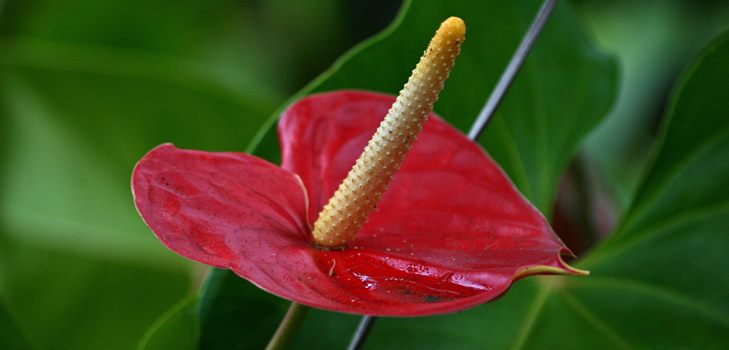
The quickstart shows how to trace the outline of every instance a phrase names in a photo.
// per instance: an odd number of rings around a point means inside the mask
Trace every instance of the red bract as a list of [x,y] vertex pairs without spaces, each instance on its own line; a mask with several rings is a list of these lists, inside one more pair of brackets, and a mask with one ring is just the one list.
[[538,211],[520,195],[503,172],[480,147],[432,113],[380,203],[356,238],[341,250],[320,250],[313,245],[310,226],[353,164],[395,99],[391,96],[357,91],[341,91],[308,97],[293,104],[281,117],[279,132],[283,159],[281,168],[250,155],[181,150],[167,143],[149,152],[136,166],[132,180],[136,206],[147,224],[168,248],[190,259],[220,268],[227,268],[272,294],[306,305],[329,310],[370,315],[413,316],[459,311],[488,301],[504,293],[513,281],[528,275],[543,273],[581,274],[564,263],[559,254],[569,252]]

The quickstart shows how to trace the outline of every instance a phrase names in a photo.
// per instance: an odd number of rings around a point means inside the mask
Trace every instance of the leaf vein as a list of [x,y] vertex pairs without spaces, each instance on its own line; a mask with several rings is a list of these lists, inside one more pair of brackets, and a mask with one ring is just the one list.
[[672,290],[665,287],[632,279],[616,277],[590,277],[588,281],[579,281],[571,280],[569,283],[571,287],[586,288],[603,288],[620,289],[649,296],[663,300],[694,311],[699,314],[711,319],[719,323],[724,327],[729,328],[729,317],[721,312],[715,311],[717,307],[713,307],[698,299],[689,295]]
[[618,334],[614,329],[592,312],[577,298],[564,290],[558,294],[565,304],[584,320],[592,326],[596,331],[604,336],[611,341],[621,349],[632,349],[633,347]]

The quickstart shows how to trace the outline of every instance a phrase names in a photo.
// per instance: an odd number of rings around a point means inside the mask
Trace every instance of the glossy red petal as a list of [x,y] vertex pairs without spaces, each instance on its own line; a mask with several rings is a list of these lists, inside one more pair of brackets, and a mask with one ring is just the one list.
[[270,279],[266,276],[285,274],[289,266],[277,263],[279,255],[285,255],[293,245],[297,251],[308,248],[309,229],[305,217],[307,202],[305,191],[297,176],[270,163],[250,155],[237,153],[215,153],[178,149],[168,143],[152,150],[140,160],[133,172],[132,187],[136,206],[144,221],[168,248],[190,259],[217,267],[235,269],[250,280],[267,287],[278,286],[279,278]]
[[[513,281],[527,275],[541,273],[583,273],[569,267],[561,260],[560,253],[570,253],[539,212],[521,196],[497,164],[477,145],[436,116],[432,114],[378,207],[354,241],[343,251],[311,251],[325,281],[311,287],[323,296],[319,299],[291,298],[301,303],[338,311],[378,315],[414,316],[458,311],[493,299],[505,292]],[[310,206],[308,214],[310,222],[314,222],[318,213],[347,173],[395,99],[391,96],[357,91],[341,91],[304,98],[293,105],[284,113],[279,124],[283,168],[300,175],[308,191]]]

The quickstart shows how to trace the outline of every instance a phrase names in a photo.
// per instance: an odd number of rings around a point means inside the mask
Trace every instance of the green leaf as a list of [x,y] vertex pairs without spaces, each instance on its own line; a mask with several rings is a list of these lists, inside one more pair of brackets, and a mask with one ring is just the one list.
[[69,0],[61,3],[51,0],[6,0],[0,17],[0,32],[3,36],[28,38],[70,45],[114,48],[118,50],[141,51],[169,58],[182,57],[193,62],[205,62],[208,75],[234,88],[250,89],[254,87],[261,90],[272,88],[275,65],[266,64],[273,59],[267,50],[258,49],[261,45],[257,33],[247,27],[258,25],[248,18],[258,16],[238,0],[217,0],[202,2],[195,0],[179,0],[172,8],[169,3],[138,0],[130,0],[120,3],[96,0]]
[[0,61],[0,70],[4,77],[0,90],[1,105],[0,116],[8,124],[2,191],[0,195],[1,218],[5,232],[13,238],[104,257],[136,262],[143,261],[179,266],[184,262],[166,252],[145,227],[134,209],[129,188],[129,178],[135,162],[152,147],[163,142],[172,142],[181,147],[214,150],[241,149],[272,108],[271,100],[230,90],[185,65],[144,54],[27,40],[19,40],[10,45]]
[[0,348],[4,349],[19,350],[23,350],[31,348],[7,309],[3,303],[0,303]]
[[[175,0],[175,7],[164,1],[128,0],[121,3],[102,0],[68,0],[61,3],[55,0],[5,0],[0,16],[0,31],[3,35],[26,37],[62,43],[149,52],[168,57],[181,57],[192,62],[204,63],[207,73],[216,80],[235,89],[266,91],[294,91],[322,70],[348,46],[352,40],[366,36],[385,17],[371,10],[381,8],[380,4],[347,3],[335,0],[319,0],[315,6],[297,0],[262,1],[254,0]],[[346,14],[356,12],[355,18]]]
[[140,342],[139,350],[192,350],[197,349],[199,334],[199,326],[198,313],[199,299],[195,297],[185,299],[163,314],[147,332]]
[[591,133],[585,143],[585,149],[598,167],[621,212],[625,211],[649,163],[648,158],[655,140],[655,121],[661,117],[670,87],[686,65],[715,35],[729,23],[729,2],[711,4],[703,2],[648,0],[644,1],[582,1],[587,8],[587,21],[594,31],[599,42],[608,50],[615,53],[620,62],[621,70],[620,89],[614,106],[605,121]]
[[[726,175],[729,171],[729,104],[725,93],[729,88],[729,32],[724,32],[700,56],[680,82],[670,105],[668,117],[654,161],[618,231],[580,265],[592,269],[597,277],[592,284],[577,289],[587,304],[603,317],[612,319],[624,315],[605,309],[609,304],[598,305],[595,300],[600,294],[613,293],[613,302],[624,300],[621,304],[647,310],[651,318],[662,321],[666,332],[688,346],[703,348],[721,348],[729,346],[729,304],[725,296],[729,290],[729,276],[724,271],[724,260],[729,252],[729,191],[726,186]],[[641,330],[656,335],[656,325],[644,324],[634,330],[626,330],[616,324],[616,330],[630,335]],[[590,293],[590,287],[602,289]]]
[[210,272],[202,298],[187,299],[170,309],[149,329],[140,346],[140,350],[165,349],[259,349],[265,347],[286,312],[288,306],[286,301],[266,293],[262,293],[257,287],[226,271],[217,269]]
[[[596,50],[582,32],[566,3],[559,6],[483,139],[489,152],[499,161],[522,191],[544,211],[549,213],[557,182],[566,163],[574,153],[582,137],[599,121],[610,105],[615,85],[615,67],[610,59]],[[293,98],[311,93],[339,89],[361,89],[395,93],[401,88],[433,33],[441,21],[451,15],[463,17],[468,27],[467,41],[435,110],[456,126],[465,129],[471,124],[536,12],[538,4],[530,1],[502,2],[419,1],[405,3],[398,18],[380,34],[348,52],[329,70]],[[409,341],[426,348],[440,345],[447,349],[472,339],[469,344],[478,344],[482,339],[476,335],[482,331],[482,323],[473,323],[483,317],[482,311],[457,315],[456,319],[430,318],[398,322],[407,325],[407,330],[422,331],[423,339],[397,337],[397,342],[387,336],[376,346],[401,347]],[[344,347],[358,320],[355,316],[312,311],[295,341],[298,347]],[[216,270],[202,298],[230,308],[231,304],[220,301],[220,291],[226,291],[226,299],[234,299],[233,303],[242,303],[249,294],[230,297],[232,283],[245,283],[228,271]],[[269,124],[252,144],[257,154],[273,160],[278,158],[277,140],[273,124],[279,115],[274,115]],[[216,339],[236,338],[240,328],[229,324],[209,328],[217,331]],[[209,320],[226,319],[232,316],[211,306]],[[502,316],[512,315],[521,305],[513,305],[503,308]],[[453,320],[453,325],[442,331],[432,325]],[[377,325],[377,332],[387,332],[388,328]],[[245,313],[249,317],[263,317],[268,315]],[[510,322],[499,321],[499,326],[506,327]],[[398,336],[399,329],[391,333]],[[281,309],[277,317],[284,315]]]
[[133,205],[129,182],[134,164],[148,150],[162,142],[173,142],[182,147],[213,150],[240,150],[270,113],[278,98],[265,92],[233,88],[204,66],[181,59],[148,51],[15,37],[1,37],[0,42],[0,137],[2,161],[0,175],[0,237],[6,262],[0,265],[0,291],[16,312],[17,321],[40,348],[67,349],[128,349],[136,346],[144,332],[160,314],[185,295],[191,286],[188,262],[165,249],[155,238],[139,217]]
[[183,297],[191,287],[189,274],[182,272],[172,272],[168,269],[128,265],[78,255],[68,252],[39,248],[35,245],[2,240],[0,247],[0,293],[12,309],[15,320],[37,349],[79,350],[90,349],[130,349],[135,347],[147,328],[166,310]]
[[273,334],[286,311],[288,304],[285,300],[263,292],[255,286],[226,270],[214,270],[211,274],[203,291],[200,306],[200,349],[259,349],[264,348]]

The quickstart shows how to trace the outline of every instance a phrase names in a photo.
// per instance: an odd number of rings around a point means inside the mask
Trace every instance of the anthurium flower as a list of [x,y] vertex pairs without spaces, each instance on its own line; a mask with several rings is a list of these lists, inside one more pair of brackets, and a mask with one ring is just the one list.
[[244,153],[216,153],[179,149],[169,143],[156,147],[141,159],[133,173],[132,184],[137,210],[162,243],[180,255],[208,265],[229,269],[268,292],[301,304],[334,311],[382,316],[413,316],[453,312],[472,307],[501,296],[516,279],[535,274],[583,274],[562,261],[561,254],[571,254],[538,211],[523,198],[497,164],[480,147],[430,111],[459,50],[465,28],[459,19],[450,19],[442,25],[400,97],[361,91],[338,91],[306,97],[291,105],[282,115],[278,128],[282,152],[282,167]]

